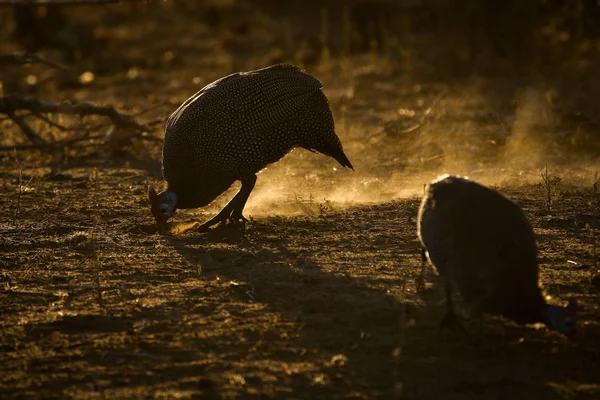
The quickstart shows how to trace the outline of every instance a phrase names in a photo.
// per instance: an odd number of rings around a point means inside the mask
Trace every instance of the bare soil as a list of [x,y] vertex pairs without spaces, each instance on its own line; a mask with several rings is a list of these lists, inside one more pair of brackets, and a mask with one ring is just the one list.
[[[96,142],[58,154],[36,151],[4,153],[0,165],[0,398],[323,398],[484,399],[600,399],[600,284],[596,237],[600,228],[600,194],[593,184],[597,150],[575,132],[548,138],[542,116],[551,106],[526,96],[523,107],[514,104],[523,83],[498,79],[442,81],[420,79],[388,58],[369,55],[314,64],[307,70],[322,80],[333,109],[337,131],[356,172],[340,170],[331,159],[298,149],[262,173],[245,212],[251,221],[244,226],[222,226],[205,233],[185,230],[195,222],[207,220],[233,195],[235,188],[205,209],[177,212],[168,235],[157,235],[143,189],[148,183],[160,187],[160,143],[146,142],[107,148]],[[499,189],[523,207],[535,227],[539,246],[540,278],[551,302],[561,304],[574,297],[580,305],[578,336],[572,341],[541,326],[520,326],[504,319],[486,316],[482,336],[464,308],[469,334],[437,331],[444,311],[442,284],[432,268],[426,270],[426,288],[416,289],[421,262],[416,234],[416,215],[424,183],[445,172],[467,175]],[[151,21],[143,17],[95,34],[108,38],[115,60],[100,57],[80,71],[105,69],[84,85],[59,74],[49,75],[42,65],[28,69],[51,83],[38,89],[37,96],[57,101],[66,98],[112,105],[131,113],[144,111],[141,122],[162,118],[207,82],[231,72],[265,66],[277,60],[264,30],[275,22],[260,20],[234,39],[226,28],[216,34],[200,23],[192,29],[195,40],[187,39],[180,24],[164,25],[174,11],[168,9]],[[4,146],[25,141],[10,121],[0,121]],[[552,177],[550,210],[539,173],[547,162]],[[35,128],[49,135],[53,128],[38,123]],[[139,42],[150,34],[156,40]]]

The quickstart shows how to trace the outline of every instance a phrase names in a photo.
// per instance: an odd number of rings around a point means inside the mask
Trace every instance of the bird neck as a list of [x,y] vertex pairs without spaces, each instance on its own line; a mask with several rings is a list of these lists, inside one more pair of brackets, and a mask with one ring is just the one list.
[[[169,217],[170,217],[174,214],[178,207],[178,195],[174,192],[170,190],[165,190],[164,192],[160,193],[161,198],[164,199],[166,198],[167,203],[170,205]],[[166,201],[161,201],[162,204]]]
[[542,315],[541,320],[544,324],[550,328],[555,329],[561,325],[561,319],[563,318],[562,307],[553,305],[545,305],[542,311]]
[[169,185],[168,192],[171,192],[176,195],[178,209],[185,209],[201,207],[205,206],[210,203],[229,188],[233,183],[236,180],[232,178],[221,178],[221,179],[205,183],[199,182],[195,184],[189,183],[180,183]]
[[176,193],[170,190],[168,190],[164,192],[164,194],[169,200],[171,205],[172,204],[174,208],[175,207],[177,206],[178,196]]

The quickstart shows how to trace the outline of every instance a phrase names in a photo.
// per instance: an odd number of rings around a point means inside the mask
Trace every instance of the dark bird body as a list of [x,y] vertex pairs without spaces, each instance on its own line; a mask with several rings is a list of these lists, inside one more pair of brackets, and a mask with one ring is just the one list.
[[204,225],[209,226],[228,219],[243,219],[242,211],[256,180],[255,174],[270,164],[279,160],[297,146],[332,157],[345,167],[353,168],[345,153],[335,132],[333,118],[320,81],[292,66],[286,65],[276,65],[259,70],[232,74],[208,85],[182,104],[168,119],[163,149],[163,175],[168,184],[167,191],[157,195],[150,193],[152,210],[159,224],[172,215],[176,208],[193,208],[205,206],[225,191],[238,179],[242,182],[241,190],[219,215]]
[[484,312],[507,317],[518,323],[528,323],[543,322],[551,328],[569,334],[574,328],[570,315],[574,310],[574,302],[567,308],[547,305],[538,282],[537,249],[533,230],[525,214],[516,204],[498,192],[467,179],[451,176],[443,176],[430,184],[421,204],[418,217],[418,230],[419,238],[429,259],[447,283],[449,313],[453,315],[449,290],[456,289],[477,314]]

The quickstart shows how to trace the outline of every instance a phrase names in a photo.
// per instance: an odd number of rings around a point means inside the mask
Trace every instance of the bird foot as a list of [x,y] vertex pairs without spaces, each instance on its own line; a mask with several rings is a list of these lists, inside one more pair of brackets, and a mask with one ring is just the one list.
[[227,221],[228,217],[219,215],[216,216],[208,221],[203,223],[199,226],[197,230],[200,232],[207,232],[212,227],[219,224],[225,224]]
[[206,222],[202,224],[198,227],[198,232],[206,232],[212,227],[217,225],[220,226],[225,226],[229,224],[234,225],[241,225],[243,228],[248,221],[242,214],[234,211],[228,216],[221,212],[217,216]]
[[229,220],[229,217],[224,217],[218,219],[214,218],[200,225],[197,230],[200,232],[206,232],[210,230],[210,228],[217,226],[223,226],[227,224]]
[[438,338],[442,331],[447,327],[453,329],[454,331],[458,330],[465,334],[468,334],[468,332],[462,325],[459,318],[457,317],[455,313],[451,312],[447,312],[442,321],[438,330]]
[[207,221],[209,222],[202,223],[197,229],[198,232],[207,232],[209,231],[211,227],[215,225],[216,224],[211,221]]
[[426,289],[426,281],[423,273],[422,272],[416,277],[415,282],[416,288],[418,293],[424,292]]
[[238,223],[244,224],[248,222],[248,219],[243,216],[241,212],[238,212],[234,211],[229,218],[229,221],[234,224],[240,224]]

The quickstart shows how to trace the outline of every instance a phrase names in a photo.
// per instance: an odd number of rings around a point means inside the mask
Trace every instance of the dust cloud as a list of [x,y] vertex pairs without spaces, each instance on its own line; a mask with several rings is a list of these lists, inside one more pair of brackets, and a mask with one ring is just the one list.
[[278,175],[279,165],[259,175],[259,179],[246,207],[246,212],[253,215],[303,215],[313,216],[327,213],[332,210],[363,204],[379,203],[401,198],[417,197],[423,195],[423,183],[427,181],[415,176],[407,176],[401,172],[393,172],[390,177],[384,178],[356,171],[344,170],[339,169],[333,173],[328,174],[323,178],[317,178],[312,174],[301,177],[291,177],[283,175]]
[[346,152],[355,167],[355,171],[342,168],[332,159],[300,149],[294,151],[279,162],[270,166],[259,174],[257,183],[244,212],[253,216],[298,215],[316,216],[338,209],[364,204],[385,202],[405,198],[418,198],[422,196],[425,184],[445,173],[466,176],[483,184],[499,188],[542,183],[541,173],[547,164],[551,177],[558,177],[563,185],[593,186],[595,172],[599,167],[588,158],[576,158],[561,145],[562,138],[553,109],[551,94],[548,90],[526,87],[516,92],[512,112],[500,115],[485,103],[491,101],[477,89],[466,89],[454,97],[449,96],[442,101],[437,109],[427,111],[438,114],[429,124],[415,132],[399,135],[382,131],[379,126],[365,124],[363,120],[355,125],[341,124],[337,130]]
[[553,111],[544,92],[533,88],[526,88],[520,95],[518,99],[512,134],[507,142],[502,161],[506,164],[529,169],[547,163],[552,156],[553,134],[552,130],[554,125]]

